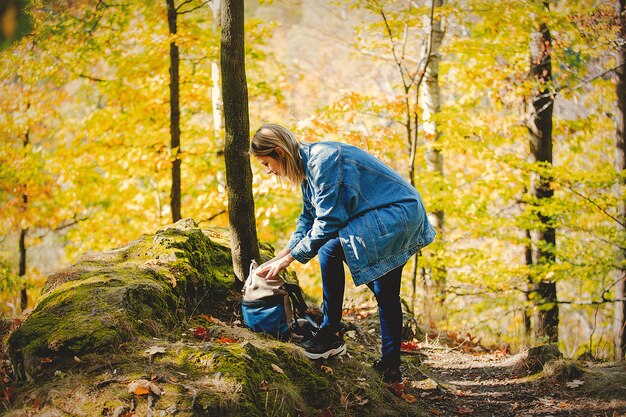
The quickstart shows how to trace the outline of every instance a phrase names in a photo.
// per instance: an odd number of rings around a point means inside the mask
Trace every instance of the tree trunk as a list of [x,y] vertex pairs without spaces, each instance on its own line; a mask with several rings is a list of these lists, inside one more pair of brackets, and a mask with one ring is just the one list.
[[[176,222],[181,219],[181,159],[179,158],[180,150],[180,127],[179,86],[179,49],[174,39],[170,43],[170,82],[169,86],[170,94],[170,133],[171,141],[170,150],[173,156],[172,167],[172,178],[170,198],[172,221]],[[170,35],[175,35],[177,32],[177,11],[174,4],[174,0],[166,0],[167,4],[168,18],[168,23]]]
[[[431,38],[430,57],[426,66],[422,85],[420,90],[420,100],[423,111],[422,120],[423,129],[432,146],[426,147],[426,164],[428,173],[443,182],[444,171],[443,156],[438,146],[440,134],[432,116],[441,111],[441,94],[438,80],[440,55],[439,51],[444,34],[441,19],[437,18],[429,21],[425,31]],[[434,266],[430,272],[432,294],[426,294],[430,304],[429,315],[432,321],[437,322],[445,315],[444,305],[445,297],[446,271],[443,267]],[[436,210],[429,215],[429,219],[438,234],[438,241],[443,242],[444,210]],[[432,0],[431,8],[437,8],[443,6],[444,0]]]
[[[27,257],[26,236],[28,232],[28,228],[24,227],[20,227],[19,248],[19,271],[18,275],[23,287],[20,290],[20,303],[21,311],[26,311],[28,303],[28,298],[26,281]],[[22,195],[22,204],[21,211],[25,213],[28,209],[28,194],[26,188]],[[28,146],[30,137],[29,134],[29,130],[27,130],[23,139],[23,145],[25,149]],[[27,107],[30,108],[30,102]]]
[[[22,286],[20,290],[20,303],[21,311],[25,311],[27,309],[28,301],[27,288],[25,280],[26,270],[26,259],[27,251],[25,241],[27,229],[20,229],[19,248],[20,255],[19,262],[19,277],[22,282]],[[24,203],[26,203],[27,197],[26,195],[23,195]]]
[[[531,297],[531,290],[533,286],[532,278],[528,277],[528,288],[526,292],[526,304],[523,311],[524,335],[525,341],[529,346],[531,342],[532,328],[532,309],[530,308],[531,302],[530,295]],[[531,242],[532,238],[530,230],[525,230],[526,243],[524,248],[526,265],[531,267],[533,263],[532,248]]]
[[[531,77],[538,83],[531,99],[531,117],[529,121],[530,143],[530,161],[552,165],[552,124],[553,98],[549,85],[552,81],[551,68],[551,50],[552,46],[550,32],[546,24],[541,24],[538,31],[531,33],[530,52],[530,65]],[[537,339],[553,342],[558,342],[558,310],[556,282],[546,280],[542,277],[533,280],[534,284],[531,289],[530,298],[535,303],[537,310],[535,329],[535,335]],[[531,232],[533,243],[533,261],[535,265],[552,265],[555,260],[556,233],[550,217],[542,213],[542,209],[538,206],[538,218],[542,226]],[[539,201],[553,198],[553,191],[550,187],[550,179],[543,175],[534,175],[530,187],[530,194]]]
[[[626,117],[626,68],[626,43],[622,42],[626,37],[626,19],[625,0],[616,0],[615,7],[619,24],[619,37],[622,41],[618,45],[616,74],[617,78],[616,89],[617,96],[616,123],[616,149],[615,168],[619,175],[626,169],[626,139],[625,135]],[[626,303],[625,299],[626,281],[626,270],[620,268],[616,273],[617,282],[615,290],[614,335],[614,355],[616,360],[622,360],[626,354]],[[624,185],[623,180],[616,185],[618,200],[618,210],[617,217],[623,225],[626,221],[626,204],[620,191]],[[626,230],[623,226],[617,225],[621,230],[620,236],[626,236]],[[626,252],[622,248],[618,258],[624,259]]]
[[225,158],[232,259],[234,272],[241,281],[245,280],[247,271],[251,261],[259,257],[258,239],[256,229],[252,188],[252,173],[249,154],[249,128],[247,83],[245,69],[244,30],[244,0],[223,0],[222,12],[221,55],[222,88],[225,122]]
[[[221,137],[221,131],[223,127],[223,111],[222,95],[220,83],[220,72],[219,61],[216,59],[211,61],[211,67],[212,91],[211,96],[214,136],[216,139]],[[221,8],[221,0],[214,0],[209,3],[213,14],[213,30],[217,33],[221,27],[221,16],[220,12]]]

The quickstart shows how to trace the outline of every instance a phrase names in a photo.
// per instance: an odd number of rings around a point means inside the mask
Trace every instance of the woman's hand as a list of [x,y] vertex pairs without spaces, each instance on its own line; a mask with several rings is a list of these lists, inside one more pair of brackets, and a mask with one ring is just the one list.
[[294,259],[291,255],[290,251],[283,250],[278,254],[283,256],[277,257],[265,263],[256,269],[255,273],[266,280],[268,280],[278,275],[281,271],[287,267],[292,263]]
[[259,271],[260,271],[266,266],[282,258],[288,254],[290,254],[290,250],[289,248],[285,248],[282,250],[271,259],[263,263],[255,268]]

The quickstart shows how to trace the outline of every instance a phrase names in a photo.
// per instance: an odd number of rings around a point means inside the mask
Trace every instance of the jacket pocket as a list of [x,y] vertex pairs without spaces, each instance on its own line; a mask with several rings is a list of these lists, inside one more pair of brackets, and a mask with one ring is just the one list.
[[344,248],[344,252],[349,264],[355,266],[360,269],[368,265],[377,258],[377,254],[372,244],[373,236],[378,232],[376,222],[372,220],[369,212],[354,218],[350,219],[346,227],[339,231],[341,242]]

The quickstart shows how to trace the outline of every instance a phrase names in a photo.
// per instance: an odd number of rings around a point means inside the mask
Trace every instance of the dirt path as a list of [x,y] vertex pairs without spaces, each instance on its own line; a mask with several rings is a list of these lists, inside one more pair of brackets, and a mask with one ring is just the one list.
[[[424,346],[415,358],[406,358],[408,376],[404,385],[404,396],[411,401],[422,402],[433,416],[495,416],[499,417],[516,416],[626,416],[626,368],[622,365],[604,365],[585,363],[575,364],[560,360],[545,365],[543,371],[533,373],[526,367],[527,353],[510,356],[491,354],[474,355],[449,348],[434,346]],[[419,357],[420,369],[415,368]],[[431,377],[426,379],[422,374]]]

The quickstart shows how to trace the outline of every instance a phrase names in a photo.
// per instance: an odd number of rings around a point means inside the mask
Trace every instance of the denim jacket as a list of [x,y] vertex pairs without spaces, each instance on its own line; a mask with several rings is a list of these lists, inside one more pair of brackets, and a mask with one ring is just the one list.
[[428,219],[420,194],[396,172],[369,153],[351,145],[335,142],[301,143],[300,150],[306,178],[302,183],[303,207],[296,229],[287,245],[295,259],[302,263],[308,262],[329,239],[339,237],[355,285],[360,285],[374,280],[407,262],[413,254],[433,241],[436,234]]

